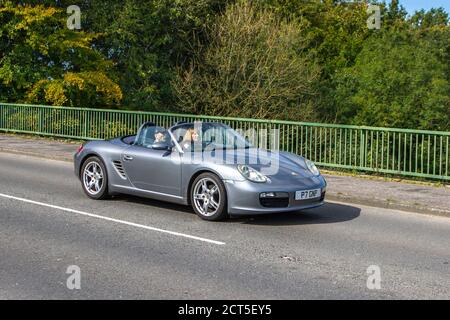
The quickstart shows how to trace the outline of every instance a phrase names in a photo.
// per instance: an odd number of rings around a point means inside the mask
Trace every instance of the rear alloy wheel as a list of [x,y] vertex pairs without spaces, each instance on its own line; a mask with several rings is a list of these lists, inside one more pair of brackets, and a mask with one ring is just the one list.
[[83,189],[86,195],[91,198],[96,200],[105,198],[108,196],[107,183],[108,183],[107,178],[106,169],[102,161],[97,157],[89,157],[84,163],[82,167],[80,176]]
[[221,180],[215,175],[211,173],[203,173],[196,178],[191,189],[191,198],[192,206],[197,215],[203,219],[213,221],[222,220],[228,216],[226,203],[227,199],[226,190]]

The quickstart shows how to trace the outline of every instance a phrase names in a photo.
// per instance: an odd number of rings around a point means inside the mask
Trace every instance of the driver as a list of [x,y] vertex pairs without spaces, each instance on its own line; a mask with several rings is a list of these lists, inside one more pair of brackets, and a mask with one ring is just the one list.
[[155,138],[154,143],[160,143],[165,142],[166,137],[165,132],[166,131],[160,130],[156,130],[155,134],[154,135]]

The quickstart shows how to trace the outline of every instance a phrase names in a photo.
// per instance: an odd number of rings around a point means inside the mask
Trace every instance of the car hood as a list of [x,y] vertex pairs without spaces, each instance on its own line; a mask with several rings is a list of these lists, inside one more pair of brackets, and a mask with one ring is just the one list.
[[302,179],[315,177],[309,170],[306,165],[303,157],[287,152],[278,151],[278,152],[269,151],[262,149],[253,148],[249,149],[225,150],[215,150],[211,152],[204,152],[216,164],[220,162],[228,166],[236,166],[239,164],[246,164],[266,175],[274,182],[279,181],[283,183],[288,183]]

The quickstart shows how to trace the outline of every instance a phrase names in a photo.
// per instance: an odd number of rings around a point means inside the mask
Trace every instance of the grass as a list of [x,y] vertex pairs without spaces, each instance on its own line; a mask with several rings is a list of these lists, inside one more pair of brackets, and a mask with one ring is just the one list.
[[6,136],[17,137],[25,139],[34,140],[38,140],[53,141],[72,144],[76,144],[78,145],[86,141],[82,140],[64,138],[47,136],[43,136],[27,134],[17,133],[8,133],[0,132],[1,135]]
[[320,169],[321,173],[326,174],[338,176],[356,177],[371,180],[406,183],[419,185],[439,187],[450,187],[450,182],[439,181],[435,180],[420,178],[414,178],[395,175],[385,174],[374,174],[352,170],[338,170]]

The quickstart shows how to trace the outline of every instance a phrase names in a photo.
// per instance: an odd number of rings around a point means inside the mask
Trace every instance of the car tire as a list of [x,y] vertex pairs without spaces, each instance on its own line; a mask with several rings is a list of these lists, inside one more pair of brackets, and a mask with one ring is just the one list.
[[101,159],[95,156],[93,156],[85,160],[81,168],[80,175],[80,179],[83,190],[86,195],[90,198],[96,200],[106,199],[109,195],[108,190],[108,177],[105,165]]
[[[191,188],[190,193],[191,204],[196,214],[204,220],[213,221],[217,221],[222,220],[228,217],[227,204],[227,196],[225,187],[221,179],[215,174],[207,172],[199,175],[194,181]],[[206,213],[204,212],[206,207]]]

